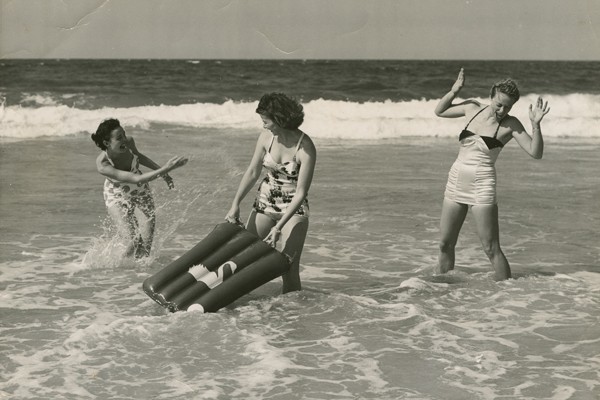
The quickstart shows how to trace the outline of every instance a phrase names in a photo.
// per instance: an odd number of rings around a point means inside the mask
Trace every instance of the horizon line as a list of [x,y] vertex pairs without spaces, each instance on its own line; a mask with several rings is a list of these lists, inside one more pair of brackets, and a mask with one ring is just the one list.
[[516,61],[531,62],[600,62],[600,59],[514,59],[510,58],[496,59],[458,58],[451,59],[441,58],[206,58],[184,57],[163,58],[161,57],[154,58],[142,57],[119,57],[113,58],[95,57],[91,58],[79,57],[40,57],[42,58],[30,57],[6,58],[0,57],[0,61],[32,61],[49,60],[53,61],[74,60],[82,60],[113,61],[117,60],[122,61],[168,61],[172,60],[177,61],[300,61],[304,62],[309,61],[437,61],[460,62],[476,61],[481,62],[512,62]]

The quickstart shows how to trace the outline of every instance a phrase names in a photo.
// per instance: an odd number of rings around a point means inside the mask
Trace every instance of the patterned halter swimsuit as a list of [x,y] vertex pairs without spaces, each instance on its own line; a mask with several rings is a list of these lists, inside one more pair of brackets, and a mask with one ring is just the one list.
[[[276,221],[280,219],[286,211],[296,192],[300,165],[296,160],[296,154],[300,147],[305,134],[302,133],[295,150],[295,152],[292,160],[284,163],[276,163],[273,159],[270,152],[275,136],[272,137],[268,150],[263,159],[263,165],[267,171],[266,176],[259,186],[257,195],[254,202],[253,208],[259,213],[265,214]],[[309,208],[308,201],[306,197],[294,215],[305,217],[309,217]]]
[[[106,206],[109,208],[115,205],[121,206],[131,210],[135,207],[146,207],[153,204],[153,198],[148,183],[137,184],[116,181],[106,177],[104,184],[104,189],[103,193]],[[137,156],[130,151],[133,156],[130,171],[136,174],[143,174],[139,169],[139,160]],[[109,162],[114,166],[113,162],[107,154],[106,156]]]

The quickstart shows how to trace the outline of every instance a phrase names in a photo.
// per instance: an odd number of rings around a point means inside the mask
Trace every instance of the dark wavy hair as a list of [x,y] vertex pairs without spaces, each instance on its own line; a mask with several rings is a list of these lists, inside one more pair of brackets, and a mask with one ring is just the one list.
[[304,117],[303,106],[295,100],[282,93],[270,93],[262,96],[257,107],[256,112],[267,117],[273,121],[279,126],[286,129],[296,129],[303,123]]
[[111,118],[105,120],[100,123],[95,133],[91,135],[91,138],[95,143],[101,150],[106,150],[106,145],[105,147],[104,141],[109,141],[111,132],[117,128],[121,127],[120,123],[118,119]]
[[490,91],[490,98],[493,98],[495,96],[496,92],[500,92],[505,94],[516,102],[520,99],[520,93],[516,82],[509,78],[496,82],[492,87]]

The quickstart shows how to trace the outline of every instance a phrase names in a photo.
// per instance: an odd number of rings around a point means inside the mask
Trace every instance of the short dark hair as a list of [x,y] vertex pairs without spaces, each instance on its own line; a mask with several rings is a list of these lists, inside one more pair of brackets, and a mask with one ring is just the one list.
[[493,98],[495,96],[496,92],[500,92],[505,94],[516,102],[519,100],[520,96],[519,90],[516,82],[509,78],[496,82],[492,87],[490,91],[490,98]]
[[270,93],[262,96],[257,107],[256,112],[267,117],[273,121],[279,126],[286,129],[296,129],[303,123],[304,117],[303,106],[295,100],[282,93]]
[[109,141],[111,132],[117,128],[121,127],[120,123],[118,119],[111,118],[105,120],[100,123],[95,133],[91,135],[91,138],[95,143],[101,150],[106,150],[106,145],[105,147],[104,141]]

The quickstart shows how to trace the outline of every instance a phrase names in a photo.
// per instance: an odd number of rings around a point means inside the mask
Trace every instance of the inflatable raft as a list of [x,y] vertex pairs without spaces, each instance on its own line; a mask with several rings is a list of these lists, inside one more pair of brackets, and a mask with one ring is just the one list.
[[173,312],[183,310],[199,310],[205,312],[215,312],[262,285],[284,274],[291,267],[288,257],[274,249],[257,236],[241,227],[231,223],[223,223],[218,225],[201,241],[189,251],[143,282],[143,289],[146,294],[158,303]]

